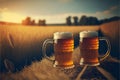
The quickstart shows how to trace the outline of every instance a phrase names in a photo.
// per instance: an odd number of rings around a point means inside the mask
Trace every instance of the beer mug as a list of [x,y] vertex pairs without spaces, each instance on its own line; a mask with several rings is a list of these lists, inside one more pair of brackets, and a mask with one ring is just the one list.
[[[72,56],[73,51],[74,47],[74,43],[73,34],[69,32],[58,32],[54,33],[54,39],[48,39],[44,41],[43,45],[42,50],[44,57],[51,61],[55,62],[54,63],[53,67],[61,67],[65,69],[72,68],[74,67]],[[54,44],[54,48],[55,60],[53,60],[49,57],[46,55],[46,50],[47,44],[49,44],[50,43]]]
[[[102,61],[106,58],[107,58],[110,53],[110,49],[111,49],[110,43],[108,39],[104,37],[98,37],[98,32],[96,31],[83,31],[79,33],[80,41],[80,45],[79,43],[80,47],[79,46],[80,50],[80,65],[81,65],[96,66],[100,64],[100,61]],[[108,46],[108,50],[107,50],[106,54],[105,54],[100,57],[98,53],[100,52],[98,52],[99,48],[99,41],[102,41],[100,40],[105,40]]]

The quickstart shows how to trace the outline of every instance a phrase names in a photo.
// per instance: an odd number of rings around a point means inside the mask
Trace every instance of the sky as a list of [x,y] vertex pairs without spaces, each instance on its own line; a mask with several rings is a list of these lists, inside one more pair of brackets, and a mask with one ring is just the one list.
[[80,18],[82,15],[98,17],[96,18],[101,19],[109,18],[115,16],[120,16],[118,11],[120,11],[120,0],[0,0],[0,21],[5,21],[10,22],[21,23],[25,18],[29,16],[33,21],[33,18],[36,22],[37,23],[39,19],[45,19],[46,21],[46,23],[65,23],[66,21],[66,17],[71,16],[78,16],[80,20]]

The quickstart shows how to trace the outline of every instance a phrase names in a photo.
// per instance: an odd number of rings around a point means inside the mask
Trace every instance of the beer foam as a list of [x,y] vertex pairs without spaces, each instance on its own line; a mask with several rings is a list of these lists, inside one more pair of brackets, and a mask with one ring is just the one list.
[[84,37],[82,38],[87,37],[97,37],[98,36],[98,32],[96,31],[83,31],[79,33],[79,37]]
[[69,32],[58,32],[54,33],[54,39],[61,39],[72,38],[73,36],[73,34]]

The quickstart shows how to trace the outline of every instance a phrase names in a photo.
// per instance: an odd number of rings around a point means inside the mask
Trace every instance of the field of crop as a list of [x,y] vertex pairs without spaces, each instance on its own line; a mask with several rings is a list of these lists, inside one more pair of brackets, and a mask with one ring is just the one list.
[[[28,26],[14,25],[8,26],[9,25],[5,26],[0,26],[0,51],[1,49],[0,53],[3,59],[4,58],[9,58],[7,59],[11,60],[16,63],[20,63],[22,59],[25,63],[24,59],[29,58],[31,58],[29,59],[36,57],[37,55],[39,59],[40,58],[42,54],[41,50],[44,39],[45,40],[49,38],[53,39],[53,33],[56,32],[61,31],[72,32],[76,38],[76,36],[80,31],[87,30],[98,30],[99,27],[97,26],[81,26],[83,27],[75,26]],[[77,37],[78,39],[78,36]]]
[[[114,52],[114,47],[118,46],[117,43],[119,35],[116,33],[119,33],[119,28],[118,22],[113,22],[115,23],[106,24],[102,25],[101,29],[100,26],[33,26],[13,25],[1,25],[0,28],[0,59],[1,65],[4,61],[5,60],[9,60],[7,61],[13,64],[9,64],[5,66],[9,67],[10,65],[10,69],[14,70],[15,69],[18,71],[15,73],[10,72],[4,73],[0,73],[0,80],[62,80],[60,79],[67,80],[74,80],[76,79],[81,80],[83,79],[78,78],[84,73],[80,73],[83,67],[82,66],[78,66],[79,62],[79,48],[74,49],[73,58],[75,65],[77,65],[75,68],[67,70],[55,68],[52,67],[52,63],[46,60],[47,59],[42,59],[42,50],[41,52],[43,41],[49,38],[53,39],[53,33],[55,32],[59,32],[63,31],[68,32],[72,32],[74,36],[76,47],[78,46],[78,39],[79,41],[78,35],[80,31],[87,30],[99,30],[99,28],[103,31],[104,35],[104,36],[108,36],[112,43],[112,49]],[[82,76],[84,80],[115,80],[119,79],[118,74],[119,76],[119,69],[120,61],[110,56],[105,61],[101,63],[101,65],[96,68],[95,67],[92,71],[91,68],[89,68],[86,73],[87,75]],[[10,71],[9,68],[6,68],[8,69],[4,71]],[[118,48],[115,48],[116,52],[118,51]],[[120,55],[116,53],[115,55]],[[103,73],[98,73],[101,71]],[[94,74],[89,74],[89,73],[93,73]],[[92,76],[87,76],[90,75]],[[90,79],[88,78],[91,77]],[[104,27],[105,25],[105,29]],[[114,29],[113,27],[114,25]]]

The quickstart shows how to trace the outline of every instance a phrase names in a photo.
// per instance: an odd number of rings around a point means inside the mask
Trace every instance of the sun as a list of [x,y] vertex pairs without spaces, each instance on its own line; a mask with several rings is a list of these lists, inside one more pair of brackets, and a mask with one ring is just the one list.
[[10,22],[17,23],[21,23],[23,21],[21,20],[25,18],[25,16],[23,15],[18,13],[6,11],[4,12],[2,12],[1,18],[2,16],[2,21]]

